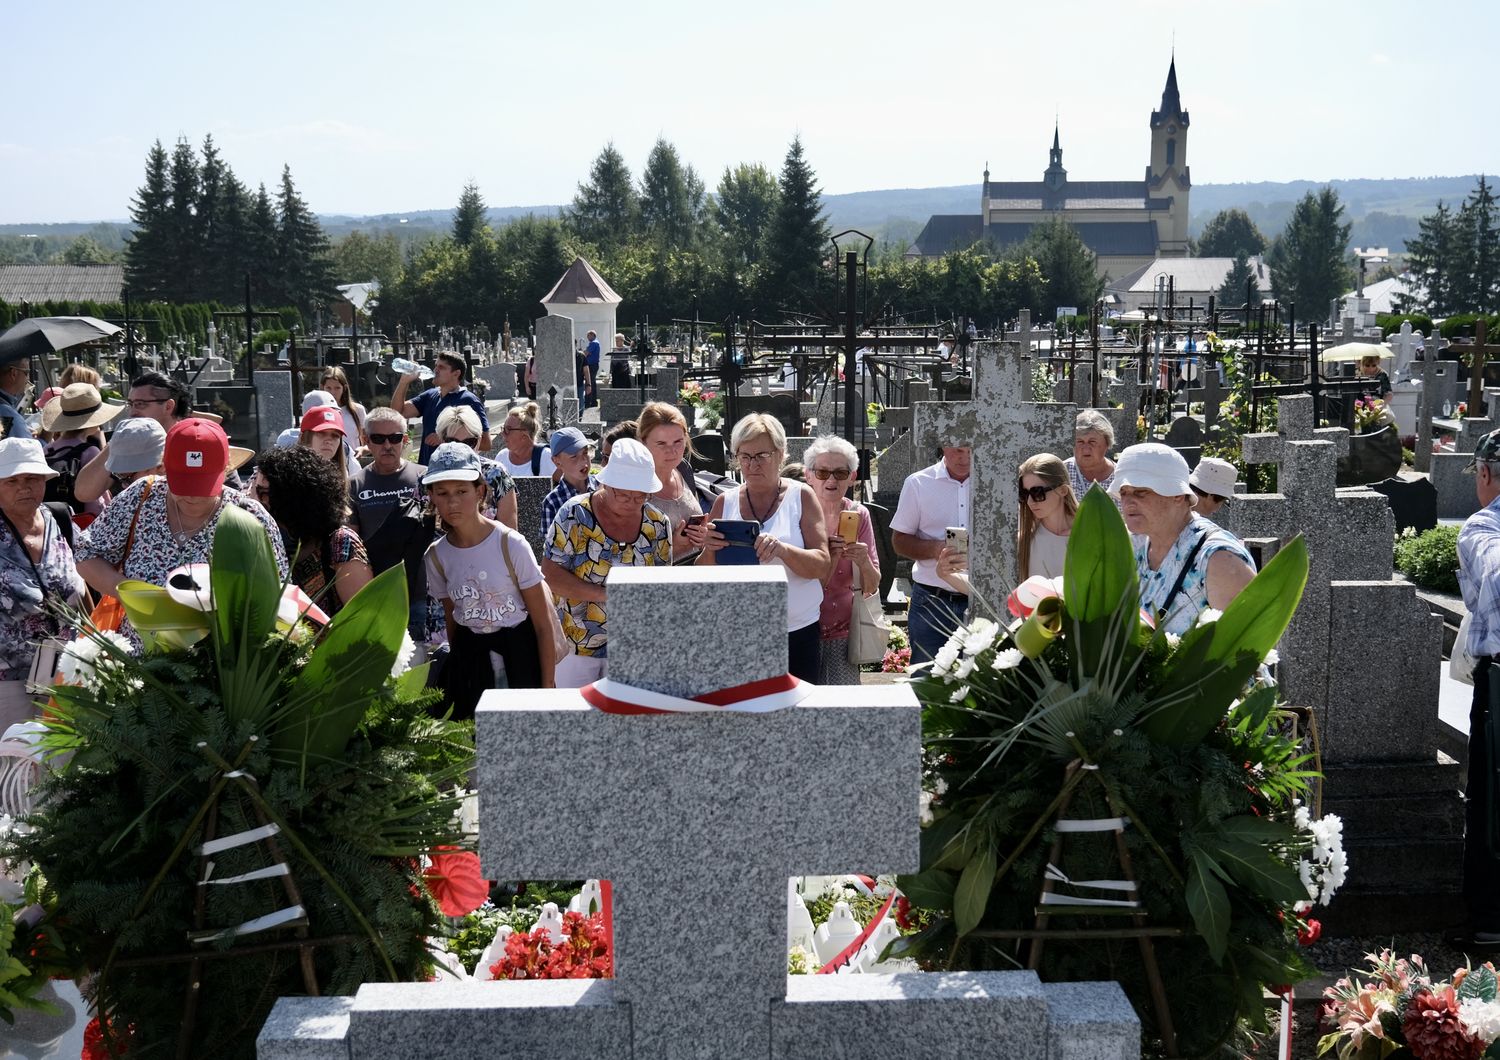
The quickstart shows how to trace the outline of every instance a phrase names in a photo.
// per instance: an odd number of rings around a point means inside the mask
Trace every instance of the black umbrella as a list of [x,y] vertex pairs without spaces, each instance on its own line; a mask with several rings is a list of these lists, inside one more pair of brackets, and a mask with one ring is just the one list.
[[21,321],[0,335],[0,365],[61,350],[113,335],[121,331],[120,327],[93,317],[79,316],[32,318]]

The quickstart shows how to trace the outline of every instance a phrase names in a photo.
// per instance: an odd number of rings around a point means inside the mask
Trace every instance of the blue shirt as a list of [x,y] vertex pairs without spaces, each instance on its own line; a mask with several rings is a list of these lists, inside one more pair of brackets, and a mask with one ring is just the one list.
[[459,387],[445,395],[435,386],[409,400],[418,411],[422,419],[422,441],[418,463],[426,465],[435,447],[427,444],[426,438],[435,432],[437,420],[442,411],[450,407],[467,406],[477,412],[483,432],[488,432],[489,426],[484,404],[475,394],[463,387]]
[[589,342],[586,349],[586,361],[591,372],[592,378],[597,378],[598,370],[600,365],[601,349],[601,343],[596,339]]
[[[1149,563],[1149,538],[1145,535],[1133,535],[1133,542],[1141,585],[1140,602],[1142,608],[1154,615],[1170,604],[1161,626],[1166,632],[1181,635],[1196,624],[1199,615],[1209,608],[1207,581],[1209,559],[1218,551],[1229,551],[1253,569],[1253,560],[1244,545],[1231,534],[1199,515],[1193,514],[1159,567],[1153,570]],[[1174,598],[1168,599],[1190,558],[1191,563]]]
[[557,514],[568,500],[582,492],[591,492],[597,489],[597,482],[594,476],[589,474],[585,489],[581,491],[573,488],[566,478],[560,478],[557,483],[544,499],[540,519],[541,540],[545,543],[550,539],[550,531]]
[[1468,644],[1470,654],[1477,659],[1483,656],[1500,654],[1500,497],[1466,520],[1458,537],[1459,580],[1463,600],[1470,617]]
[[0,423],[4,424],[3,437],[10,438],[32,438],[32,433],[24,417],[19,410],[19,404],[22,398],[0,390]]

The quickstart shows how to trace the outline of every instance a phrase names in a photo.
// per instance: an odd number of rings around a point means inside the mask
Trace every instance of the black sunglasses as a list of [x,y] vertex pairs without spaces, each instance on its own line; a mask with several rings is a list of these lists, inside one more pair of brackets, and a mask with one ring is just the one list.
[[1018,488],[1019,497],[1022,502],[1029,500],[1036,503],[1042,502],[1052,490],[1058,488],[1057,486],[1041,486],[1027,487],[1021,484]]
[[372,444],[398,444],[405,440],[406,435],[402,433],[383,434],[379,433],[370,433],[368,436]]
[[810,474],[821,481],[825,481],[831,477],[841,482],[846,480],[851,477],[852,472],[847,469],[839,468],[841,469],[811,469]]

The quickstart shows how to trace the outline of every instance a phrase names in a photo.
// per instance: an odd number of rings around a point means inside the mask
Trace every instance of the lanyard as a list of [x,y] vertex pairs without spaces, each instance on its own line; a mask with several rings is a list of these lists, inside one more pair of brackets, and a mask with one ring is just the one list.
[[[4,511],[0,509],[0,517],[15,540],[18,548],[26,560],[45,602],[48,591],[48,587],[36,564],[32,559],[23,537]],[[47,521],[44,518],[42,554],[45,556]]]

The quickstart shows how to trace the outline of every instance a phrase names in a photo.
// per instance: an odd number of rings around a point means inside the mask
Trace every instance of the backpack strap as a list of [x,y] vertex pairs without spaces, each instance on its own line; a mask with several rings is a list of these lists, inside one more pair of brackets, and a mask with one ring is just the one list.
[[71,549],[75,547],[74,535],[75,525],[72,520],[72,511],[70,506],[64,502],[58,501],[46,501],[43,506],[49,511],[57,525],[63,539]]
[[531,470],[533,476],[540,476],[541,457],[546,447],[534,444],[531,459]]

